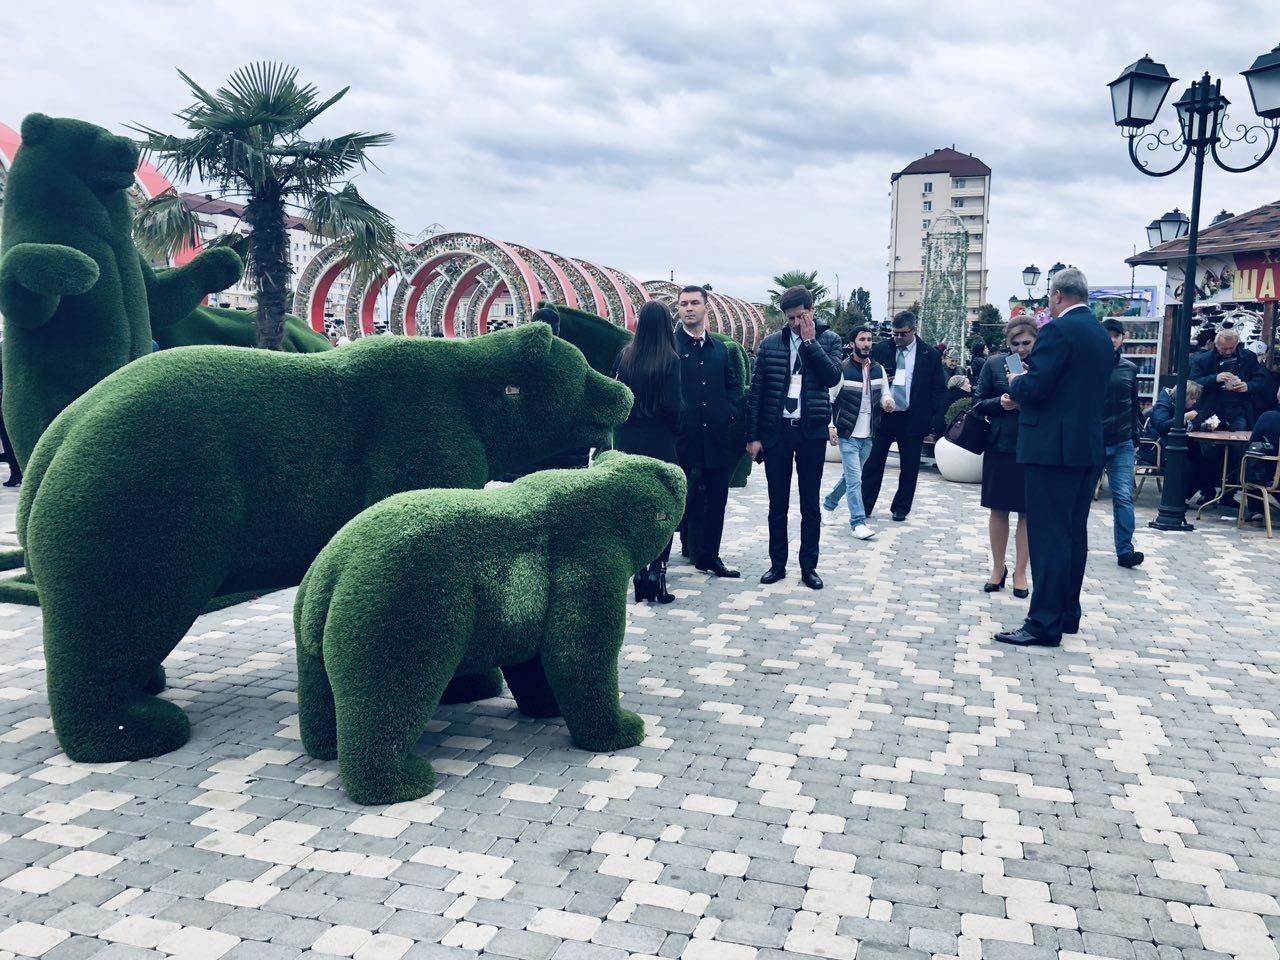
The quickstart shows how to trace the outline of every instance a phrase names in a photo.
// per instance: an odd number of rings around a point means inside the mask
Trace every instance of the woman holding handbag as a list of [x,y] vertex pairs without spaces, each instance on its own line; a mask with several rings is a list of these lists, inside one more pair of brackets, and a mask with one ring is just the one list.
[[[631,389],[634,400],[628,419],[615,430],[614,446],[622,452],[648,456],[673,464],[678,463],[676,441],[684,414],[684,406],[680,367],[670,309],[661,301],[650,301],[643,306],[637,319],[634,337],[616,358],[613,376]],[[648,600],[667,605],[677,598],[667,591],[666,574],[671,548],[670,539],[661,555],[632,578],[636,603]]]
[[986,417],[990,423],[982,470],[981,504],[989,509],[989,535],[992,557],[992,572],[983,588],[985,592],[1000,591],[1005,585],[1008,572],[1006,561],[1011,512],[1019,515],[1015,539],[1013,594],[1022,599],[1030,595],[1027,583],[1028,541],[1023,518],[1026,493],[1023,467],[1016,460],[1019,419],[1019,405],[1008,394],[1008,373],[1011,365],[1021,366],[1035,345],[1038,330],[1033,320],[1020,317],[1009,321],[1004,330],[1010,353],[993,356],[983,365],[974,394],[973,413]]

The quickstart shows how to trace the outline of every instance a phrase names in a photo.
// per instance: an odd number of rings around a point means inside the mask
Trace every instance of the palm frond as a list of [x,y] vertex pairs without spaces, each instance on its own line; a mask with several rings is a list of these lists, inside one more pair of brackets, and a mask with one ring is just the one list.
[[135,242],[139,249],[148,260],[175,259],[180,253],[194,248],[199,243],[199,218],[176,191],[168,190],[153,197],[140,206],[134,214],[133,231]]
[[355,283],[361,285],[374,275],[387,269],[401,266],[404,248],[397,236],[393,222],[387,215],[364,199],[353,184],[348,183],[338,191],[318,190],[311,199],[307,214],[315,233],[338,238],[340,248],[352,265]]

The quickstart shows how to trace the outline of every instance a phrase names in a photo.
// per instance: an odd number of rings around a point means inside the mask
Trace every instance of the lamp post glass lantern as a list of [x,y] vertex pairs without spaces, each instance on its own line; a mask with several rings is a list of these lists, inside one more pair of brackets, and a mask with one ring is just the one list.
[[[1233,135],[1226,130],[1228,99],[1221,94],[1221,82],[1205,74],[1191,85],[1174,105],[1179,129],[1175,135],[1164,129],[1154,133],[1143,132],[1153,123],[1175,80],[1162,65],[1145,56],[1128,67],[1110,85],[1114,121],[1126,138],[1130,160],[1141,173],[1155,178],[1174,175],[1189,159],[1194,159],[1191,214],[1189,218],[1176,209],[1146,227],[1152,246],[1188,237],[1182,301],[1174,336],[1176,386],[1175,409],[1180,412],[1186,409],[1186,387],[1189,374],[1189,344],[1194,298],[1202,184],[1206,155],[1226,172],[1247,172],[1263,164],[1273,153],[1280,135],[1280,44],[1243,72],[1261,125],[1238,124]],[[1159,530],[1187,531],[1194,528],[1186,521],[1187,432],[1184,418],[1176,416],[1161,455],[1166,471],[1159,512],[1149,525]],[[1263,139],[1266,145],[1249,163],[1237,167],[1225,161],[1219,153],[1240,140],[1254,147]],[[1145,155],[1168,147],[1181,157],[1168,169],[1152,169]]]
[[1028,292],[1028,299],[1030,300],[1032,296],[1032,289],[1037,286],[1040,274],[1040,269],[1033,264],[1024,268],[1022,272],[1022,281]]

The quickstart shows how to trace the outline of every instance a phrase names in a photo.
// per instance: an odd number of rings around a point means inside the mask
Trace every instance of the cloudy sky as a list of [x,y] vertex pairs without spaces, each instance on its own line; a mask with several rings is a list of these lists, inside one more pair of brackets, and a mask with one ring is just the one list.
[[[878,314],[886,299],[890,174],[937,147],[953,145],[993,167],[988,299],[1004,307],[1028,261],[1046,269],[1056,258],[1081,266],[1094,284],[1129,282],[1124,258],[1145,241],[1144,224],[1174,206],[1190,207],[1190,173],[1156,181],[1133,170],[1111,119],[1106,83],[1147,51],[1185,83],[1206,69],[1221,77],[1241,120],[1253,116],[1241,71],[1280,40],[1273,0],[1039,3],[798,2],[653,0],[454,3],[208,0],[199,5],[154,0],[66,1],[52,6],[0,3],[0,121],[14,127],[31,110],[84,118],[121,132],[130,121],[177,130],[172,114],[189,100],[175,67],[212,87],[249,60],[286,60],[326,93],[350,84],[351,93],[318,124],[324,134],[356,129],[393,132],[397,138],[357,184],[411,236],[432,222],[606,263],[647,279],[669,276],[760,300],[776,272],[815,268],[830,286],[870,288]],[[1224,206],[1236,213],[1280,198],[1279,157],[1255,173],[1206,175],[1205,223]],[[1136,282],[1163,283],[1161,271],[1146,268]]]

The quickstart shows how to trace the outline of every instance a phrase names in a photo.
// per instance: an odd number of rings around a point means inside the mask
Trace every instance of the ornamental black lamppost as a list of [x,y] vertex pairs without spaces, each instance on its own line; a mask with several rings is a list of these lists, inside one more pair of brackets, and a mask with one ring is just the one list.
[[[1162,65],[1145,56],[1126,68],[1110,86],[1115,123],[1127,137],[1130,160],[1139,171],[1153,177],[1170,176],[1194,157],[1194,171],[1191,214],[1185,235],[1189,238],[1181,309],[1174,334],[1176,380],[1175,409],[1184,411],[1189,367],[1189,345],[1194,297],[1202,180],[1206,155],[1227,172],[1244,172],[1257,168],[1273,153],[1280,138],[1280,44],[1275,49],[1257,58],[1251,68],[1243,72],[1261,125],[1238,124],[1234,136],[1225,131],[1229,101],[1220,93],[1221,81],[1212,79],[1207,72],[1174,104],[1180,129],[1176,132],[1143,133],[1154,121],[1176,79]],[[1185,491],[1187,445],[1185,420],[1179,415],[1168,435],[1162,456],[1166,474],[1159,511],[1149,525],[1155,529],[1183,531],[1194,529],[1186,520]],[[1240,140],[1256,147],[1261,139],[1266,144],[1247,165],[1234,166],[1224,161],[1219,151]],[[1153,171],[1139,154],[1139,145],[1148,153],[1165,146],[1182,155],[1171,168]],[[1183,216],[1176,210],[1147,227],[1150,240],[1156,227],[1162,243],[1172,238],[1165,231]]]
[[1028,301],[1032,300],[1033,292],[1033,288],[1037,286],[1039,277],[1041,272],[1038,267],[1033,264],[1024,268],[1022,272],[1022,277],[1023,283],[1027,290]]

